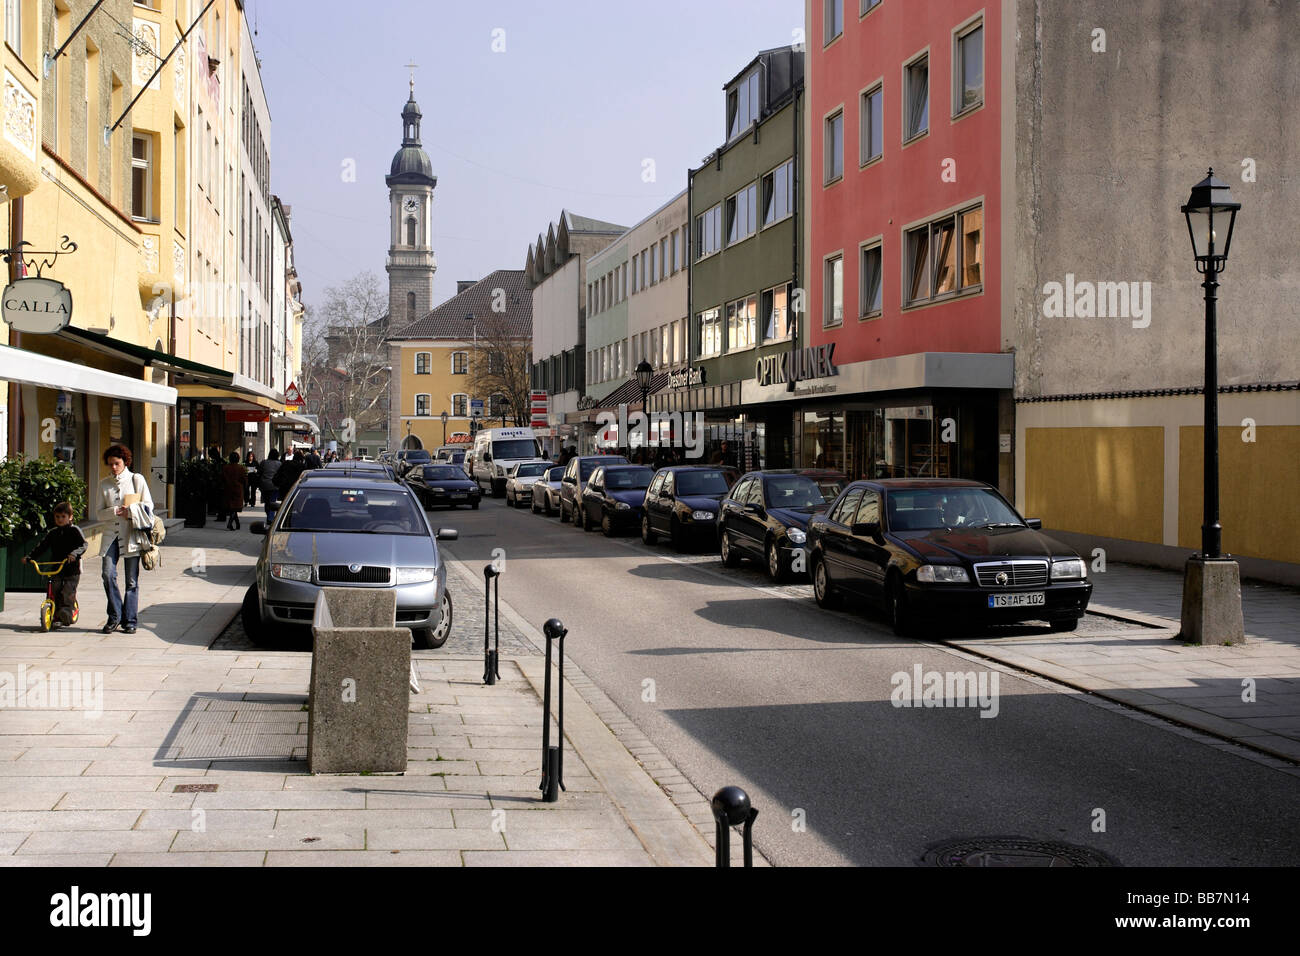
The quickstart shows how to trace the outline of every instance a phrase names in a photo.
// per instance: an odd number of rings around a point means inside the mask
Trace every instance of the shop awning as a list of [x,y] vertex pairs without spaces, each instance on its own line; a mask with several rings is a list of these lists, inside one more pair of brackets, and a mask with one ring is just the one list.
[[291,430],[297,432],[309,431],[318,436],[320,435],[320,429],[318,425],[307,417],[292,413],[272,414],[271,419],[272,427],[279,430]]
[[177,400],[177,390],[173,388],[8,346],[0,346],[0,380],[66,390],[79,393],[173,406]]
[[[596,422],[602,413],[617,413],[619,405],[627,405],[630,410],[641,410],[642,389],[634,376],[621,385],[600,401],[599,407],[565,414],[565,423]],[[665,388],[668,384],[669,376],[668,372],[660,372],[653,377],[646,395],[648,399]]]

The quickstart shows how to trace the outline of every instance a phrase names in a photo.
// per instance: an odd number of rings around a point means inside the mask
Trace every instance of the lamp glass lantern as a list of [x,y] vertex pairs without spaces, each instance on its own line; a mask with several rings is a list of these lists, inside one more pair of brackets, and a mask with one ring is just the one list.
[[1240,203],[1234,201],[1227,183],[1214,178],[1212,166],[1206,178],[1193,187],[1187,204],[1180,208],[1186,218],[1198,269],[1203,272],[1212,267],[1214,271],[1222,271],[1228,257],[1236,214],[1241,208]]
[[643,392],[648,391],[654,374],[653,369],[649,362],[644,359],[638,365],[635,370],[635,375],[639,386]]

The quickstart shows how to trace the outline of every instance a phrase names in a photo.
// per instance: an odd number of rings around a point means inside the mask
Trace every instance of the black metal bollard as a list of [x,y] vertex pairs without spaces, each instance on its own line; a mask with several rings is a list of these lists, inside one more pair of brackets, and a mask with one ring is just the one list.
[[[485,664],[484,683],[493,686],[499,678],[499,597],[500,572],[491,563],[483,568],[485,580],[485,625],[484,638]],[[489,649],[489,621],[495,617],[495,649]],[[495,592],[495,616],[493,612],[493,596]]]
[[719,868],[730,868],[730,827],[743,824],[743,850],[745,867],[752,867],[752,830],[758,811],[751,806],[750,798],[744,790],[735,786],[725,786],[712,797],[711,806],[715,821],[715,865]]
[[[543,793],[543,802],[557,802],[559,789],[566,789],[562,779],[563,737],[563,678],[564,638],[568,634],[561,621],[553,618],[544,623],[544,631],[547,643],[545,668],[542,755],[542,779],[539,788]],[[558,638],[559,643],[558,674],[558,709],[557,746],[550,746],[550,716],[552,641]]]

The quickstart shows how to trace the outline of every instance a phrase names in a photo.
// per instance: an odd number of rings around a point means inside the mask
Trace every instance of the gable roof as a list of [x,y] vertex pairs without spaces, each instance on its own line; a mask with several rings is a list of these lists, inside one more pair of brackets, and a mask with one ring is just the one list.
[[[511,335],[528,340],[532,334],[532,295],[527,287],[525,271],[521,270],[497,270],[418,319],[391,333],[389,340],[444,338],[462,340],[473,336],[473,324],[464,318],[471,314],[479,317],[480,330],[499,315],[506,323]],[[505,313],[495,313],[493,306],[501,299],[497,289],[504,291]]]

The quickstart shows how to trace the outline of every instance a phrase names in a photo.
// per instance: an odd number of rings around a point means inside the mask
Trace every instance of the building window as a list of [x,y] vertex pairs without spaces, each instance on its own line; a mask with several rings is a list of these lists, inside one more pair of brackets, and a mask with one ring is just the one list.
[[407,313],[409,321],[414,321],[416,317],[416,294],[413,292],[408,292],[407,297]]
[[430,414],[430,404],[431,396],[428,394],[417,394],[415,397],[415,415],[418,417],[428,417]]
[[[907,231],[908,272],[909,276],[908,299],[909,305],[980,287],[982,276],[982,206],[954,213]],[[961,242],[956,241],[960,230]]]
[[829,184],[843,177],[843,111],[841,110],[826,119],[824,140],[825,160],[824,164],[825,168],[824,183]]
[[722,343],[722,320],[720,308],[715,307],[700,313],[698,319],[699,335],[698,333],[699,353],[700,358],[720,354]]
[[464,393],[452,394],[452,416],[460,418],[468,417],[468,396]]
[[458,351],[451,354],[452,366],[451,370],[453,375],[462,375],[467,374],[468,366],[468,352],[464,351]]
[[697,217],[695,223],[695,245],[697,252],[697,259],[701,259],[720,250],[722,233],[722,205],[718,204]]
[[824,267],[824,293],[823,327],[828,327],[841,325],[843,317],[843,255],[837,255],[826,260]]
[[415,355],[415,362],[414,373],[420,375],[431,374],[431,352],[417,352]]
[[659,277],[661,281],[669,276],[668,248],[668,240],[666,236],[660,239],[659,248]]
[[149,136],[135,134],[132,138],[132,215],[134,219],[153,222],[153,189],[152,142]]
[[731,140],[747,129],[759,117],[760,111],[759,78],[758,71],[754,70],[727,93],[727,141]]
[[764,320],[764,341],[774,341],[791,338],[794,329],[793,317],[789,311],[789,285],[783,285],[764,292],[761,299],[761,314]]
[[928,56],[923,56],[904,67],[904,102],[903,106],[904,126],[904,141],[909,140],[928,131],[928,101],[929,97],[928,82]]
[[651,286],[658,281],[659,265],[659,248],[657,243],[652,243],[649,248],[649,270],[648,281]]
[[969,26],[955,35],[954,68],[954,116],[983,103],[983,39],[982,20]]
[[864,165],[880,157],[882,153],[883,143],[883,86],[878,86],[862,94],[861,101],[860,134],[860,164]]
[[757,297],[752,296],[727,304],[727,350],[734,351],[749,348],[756,344],[757,326]]
[[22,40],[22,5],[21,0],[5,0],[5,13],[6,27],[5,38],[8,45],[21,59],[23,55]]
[[823,6],[824,18],[824,45],[829,43],[843,33],[843,0],[824,0]]
[[671,274],[675,274],[680,268],[680,250],[678,232],[675,228],[670,237],[671,263]]
[[860,16],[864,16],[880,4],[881,0],[860,0]]
[[416,244],[416,221],[413,217],[406,220],[406,245],[414,247]]
[[756,220],[756,184],[750,184],[725,201],[725,211],[727,226],[728,245],[733,244],[746,238],[754,232],[757,227]]
[[882,248],[878,243],[872,246],[864,247],[861,254],[861,271],[859,288],[861,292],[860,307],[860,314],[862,318],[872,317],[880,314],[882,310]]
[[632,278],[632,292],[635,293],[639,291],[639,286],[637,280],[639,265],[639,254],[634,254],[632,258],[632,264],[631,268]]
[[793,160],[789,160],[762,178],[763,226],[770,225],[792,214],[794,206],[793,197]]

